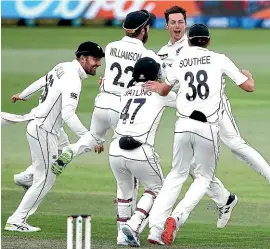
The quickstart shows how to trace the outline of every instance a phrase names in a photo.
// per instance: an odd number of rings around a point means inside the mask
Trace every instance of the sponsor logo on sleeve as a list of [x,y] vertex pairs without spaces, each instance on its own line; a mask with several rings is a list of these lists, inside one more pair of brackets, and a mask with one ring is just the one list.
[[78,99],[78,94],[73,92],[70,94],[70,97],[76,100]]

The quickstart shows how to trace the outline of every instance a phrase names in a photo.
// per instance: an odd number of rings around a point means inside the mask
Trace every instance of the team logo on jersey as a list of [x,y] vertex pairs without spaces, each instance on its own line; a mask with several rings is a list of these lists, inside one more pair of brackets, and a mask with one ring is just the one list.
[[178,56],[183,47],[181,47],[176,50],[176,55]]
[[162,60],[166,59],[167,57],[168,59],[168,53],[166,54],[158,54],[158,55],[161,59]]
[[77,100],[78,96],[78,94],[77,93],[73,93],[73,91],[70,95],[70,97],[76,100]]

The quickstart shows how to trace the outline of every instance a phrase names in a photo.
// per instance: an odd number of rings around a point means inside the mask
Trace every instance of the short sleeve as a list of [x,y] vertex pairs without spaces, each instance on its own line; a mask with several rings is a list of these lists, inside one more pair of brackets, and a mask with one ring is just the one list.
[[235,82],[236,85],[240,85],[245,82],[248,78],[243,74],[240,71],[232,61],[226,56],[225,55],[221,55],[221,61],[220,59],[222,70],[222,72],[227,75],[227,76],[231,78],[231,80]]
[[178,84],[179,83],[177,70],[178,68],[178,63],[179,62],[175,61],[172,66],[172,67],[167,70],[167,75],[165,81],[166,84],[170,86],[174,86]]

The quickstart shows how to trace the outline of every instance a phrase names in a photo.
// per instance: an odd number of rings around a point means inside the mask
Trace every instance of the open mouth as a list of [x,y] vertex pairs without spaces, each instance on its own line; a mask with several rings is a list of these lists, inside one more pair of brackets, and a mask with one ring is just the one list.
[[181,33],[181,31],[180,30],[176,30],[173,32],[177,35],[180,35]]

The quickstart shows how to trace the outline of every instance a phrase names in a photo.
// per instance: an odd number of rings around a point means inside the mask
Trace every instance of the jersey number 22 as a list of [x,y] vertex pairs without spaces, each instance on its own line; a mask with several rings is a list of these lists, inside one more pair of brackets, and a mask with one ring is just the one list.
[[[117,74],[114,79],[113,82],[114,85],[120,85],[120,87],[125,87],[125,83],[120,81],[119,81],[122,75],[122,69],[120,64],[116,62],[111,65],[110,70],[114,71],[113,70],[116,68],[117,70]],[[124,69],[124,73],[127,74],[130,72],[133,73],[134,68],[131,66],[129,66]],[[132,78],[128,83],[127,88],[128,88],[134,85],[135,80]]]

